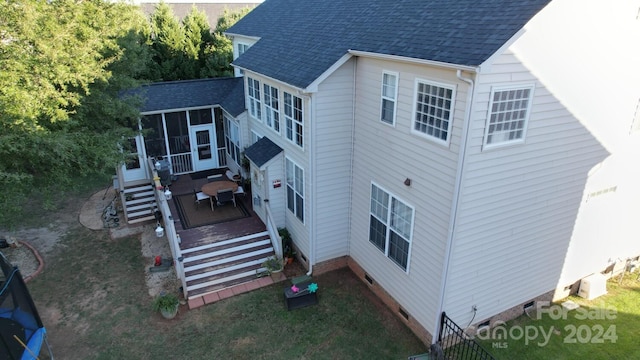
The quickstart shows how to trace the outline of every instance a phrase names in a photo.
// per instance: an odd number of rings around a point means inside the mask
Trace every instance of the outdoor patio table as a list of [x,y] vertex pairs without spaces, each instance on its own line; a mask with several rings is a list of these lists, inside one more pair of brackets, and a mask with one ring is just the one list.
[[232,181],[224,180],[216,181],[208,183],[202,186],[201,191],[205,194],[209,196],[212,212],[213,210],[213,202],[212,198],[217,195],[218,190],[232,189],[234,193],[238,188],[238,184]]

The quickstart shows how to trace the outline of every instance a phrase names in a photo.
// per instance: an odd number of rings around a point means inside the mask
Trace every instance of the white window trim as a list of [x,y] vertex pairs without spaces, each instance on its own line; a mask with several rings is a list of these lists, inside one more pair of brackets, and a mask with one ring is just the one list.
[[[299,195],[302,197],[303,203],[302,214],[303,218],[302,220],[298,217],[296,212],[289,209],[288,204],[288,189],[285,195],[285,206],[287,210],[292,216],[303,224],[305,224],[307,216],[305,209],[306,205],[305,190],[305,184],[304,177],[305,169],[289,157],[285,157],[285,187],[289,187],[287,176],[287,163],[291,163],[293,167],[294,179],[293,178],[294,184],[293,192],[294,190],[294,195],[297,194],[295,187],[295,171],[296,167],[302,169],[302,193]],[[296,206],[297,211],[297,204],[294,198],[294,206]]]
[[[263,117],[265,126],[269,128],[277,134],[281,134],[282,128],[282,117],[280,113],[281,100],[280,99],[281,95],[279,94],[281,93],[280,89],[276,87],[269,84],[263,83],[262,86],[262,91],[264,107]],[[270,104],[267,104],[267,93],[264,87],[269,87],[270,90],[275,89],[278,96],[277,103],[278,109],[274,109]],[[275,121],[273,117],[276,113],[278,117],[278,130],[275,129]],[[271,125],[268,122],[268,113],[272,115]],[[269,98],[271,97],[271,93],[268,94]]]
[[[398,92],[399,77],[399,73],[390,71],[383,70],[381,80],[381,93],[380,116],[380,120],[383,124],[395,127],[396,120],[397,114]],[[393,99],[389,98],[384,95],[384,75],[390,75],[395,77],[395,81],[394,88],[395,91]],[[385,99],[394,102],[393,115],[392,122],[388,123],[382,120],[383,108],[383,104]]]
[[[235,46],[234,51],[234,55],[235,55],[234,59],[238,58],[240,56],[245,52],[251,47],[251,44],[246,43],[244,42],[238,41]],[[246,47],[245,48],[245,49],[241,54],[240,51],[240,46]]]
[[[224,134],[225,138],[226,156],[232,159],[234,163],[241,167],[241,160],[242,162],[241,154],[242,150],[240,135],[240,124],[234,119],[225,115],[223,115],[225,129]],[[237,127],[237,134],[238,138],[237,140],[237,144],[234,142],[231,136],[232,131],[231,130],[231,125]],[[239,158],[235,159],[230,152],[230,148],[226,143],[227,141],[237,147],[234,150],[238,153],[235,155]]]
[[[409,274],[411,263],[411,256],[413,245],[413,236],[415,225],[415,207],[408,202],[389,191],[387,189],[372,181],[369,190],[369,195],[368,204],[369,208],[367,213],[369,217],[372,215],[370,207],[371,201],[371,185],[375,186],[389,195],[389,201],[388,208],[390,212],[392,199],[394,198],[401,202],[412,210],[411,223],[411,227],[409,237],[409,249],[407,255],[407,262],[406,269],[404,269],[397,263],[389,257],[389,243],[390,239],[388,235],[390,226],[387,222],[387,235],[385,238],[385,249],[383,253],[386,259],[406,273]],[[377,250],[382,252],[381,250],[369,241],[371,228],[370,219],[368,225],[367,242]]]
[[[284,127],[284,136],[287,141],[294,145],[298,148],[304,150],[305,144],[305,108],[304,104],[305,100],[303,97],[298,96],[291,92],[287,91],[282,91],[282,104],[283,124],[281,124],[281,128]],[[301,101],[301,109],[300,109],[302,118],[299,123],[294,117],[289,117],[286,113],[286,94],[289,94],[292,98],[299,98]],[[295,127],[296,124],[300,124],[302,131],[302,145],[297,144],[295,140],[296,136]],[[291,119],[292,123],[294,126],[291,140],[288,138],[287,133],[288,119]],[[294,105],[292,102],[292,110]]]
[[[250,145],[252,145],[256,142],[260,140],[263,136],[259,134],[259,133],[254,130],[251,130],[252,136],[251,140],[253,140],[252,141]],[[255,139],[257,140],[253,141]]]
[[[250,94],[249,81],[258,81],[258,92],[261,94],[263,91],[262,86],[262,82],[259,80],[248,76],[246,77],[247,81],[247,98],[249,103],[245,105],[247,105],[247,111],[250,117],[258,121],[258,122],[262,122],[262,114],[263,112],[261,95],[257,99]],[[258,117],[251,113],[251,101],[255,101],[258,106],[256,112],[260,113]]]
[[[531,109],[534,98],[535,84],[531,83],[524,84],[514,84],[499,86],[492,86],[488,102],[487,117],[486,115],[483,143],[483,150],[493,149],[511,146],[515,145],[524,144],[527,136],[528,125],[531,113]],[[495,92],[515,90],[519,90],[521,89],[530,89],[530,96],[526,111],[522,133],[522,137],[519,139],[505,141],[496,143],[488,144],[489,126],[491,116],[493,100]]]
[[[448,147],[451,140],[455,110],[456,102],[456,85],[419,78],[416,78],[414,83],[412,116],[410,125],[411,127],[411,133],[429,140],[435,143]],[[415,130],[415,124],[417,112],[417,107],[418,87],[420,83],[444,88],[452,90],[450,115],[449,118],[447,132],[447,137],[446,141],[422,132]]]

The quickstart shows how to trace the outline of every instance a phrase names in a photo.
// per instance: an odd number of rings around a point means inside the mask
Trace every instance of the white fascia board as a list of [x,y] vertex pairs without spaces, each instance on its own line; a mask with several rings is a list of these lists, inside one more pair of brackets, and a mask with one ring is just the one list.
[[268,80],[276,83],[283,84],[296,90],[297,90],[298,94],[302,94],[304,93],[304,89],[303,89],[298,86],[293,85],[285,82],[281,80],[274,78],[246,68],[235,66],[234,67],[241,69],[245,72],[243,76],[243,77],[247,77],[247,76],[251,77],[251,74],[254,74]]
[[488,58],[481,64],[478,67],[478,73],[488,72],[491,68],[492,65],[496,58],[500,56],[514,43],[523,35],[525,31],[524,28],[522,28],[518,31],[508,40],[496,51]]
[[133,0],[132,3],[137,5],[140,4],[147,4],[145,3],[154,4],[164,1],[169,4],[230,4],[243,4],[247,3],[256,4],[260,4],[265,0],[196,0],[198,1],[190,0],[172,0],[168,1],[162,0]]
[[448,63],[443,62],[424,59],[405,57],[406,56],[391,55],[371,52],[356,50],[349,50],[349,53],[361,57],[366,57],[385,60],[409,63],[415,64],[428,65],[436,67],[474,72],[478,72],[478,67],[472,66]]
[[150,111],[142,112],[139,114],[144,115],[149,115],[165,113],[178,112],[194,110],[198,110],[210,108],[220,108],[219,104],[212,104],[210,105],[197,106],[193,107],[177,108],[166,109]]
[[303,90],[306,93],[314,93],[318,91],[318,87],[320,83],[321,83],[325,80],[345,63],[354,56],[348,52],[338,60],[330,67],[318,77],[309,85]]
[[223,36],[224,35],[231,38],[239,37],[237,38],[243,38],[255,41],[256,42],[260,40],[262,38],[260,37],[255,36],[251,36],[240,34],[227,32],[223,32]]

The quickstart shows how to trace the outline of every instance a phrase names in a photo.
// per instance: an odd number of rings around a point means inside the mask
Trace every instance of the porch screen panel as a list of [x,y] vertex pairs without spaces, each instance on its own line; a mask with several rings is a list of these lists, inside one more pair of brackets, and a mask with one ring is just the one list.
[[207,109],[189,110],[189,116],[190,122],[192,126],[199,125],[210,124],[213,122],[212,109],[208,108]]
[[189,136],[186,112],[182,111],[180,112],[166,113],[165,116],[167,133],[169,140],[169,147],[171,155],[190,152]]
[[147,155],[152,157],[165,156],[167,155],[165,143],[165,136],[162,121],[162,114],[154,114],[152,115],[146,115],[142,117],[141,122]]

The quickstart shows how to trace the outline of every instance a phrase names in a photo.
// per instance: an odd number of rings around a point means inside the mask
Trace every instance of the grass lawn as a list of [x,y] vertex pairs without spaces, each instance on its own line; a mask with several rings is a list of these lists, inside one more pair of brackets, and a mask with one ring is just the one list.
[[49,334],[49,340],[55,357],[61,359],[405,359],[410,355],[427,352],[425,345],[348,270],[338,270],[313,278],[319,285],[319,305],[286,312],[282,292],[283,284],[264,288],[192,310],[182,306],[177,317],[167,321],[151,308],[152,301],[144,280],[144,267],[149,266],[142,257],[140,239],[136,236],[114,240],[110,239],[106,231],[92,231],[76,224],[70,226],[53,251],[47,254],[45,270],[27,284]]
[[579,309],[567,311],[562,309],[561,302],[544,307],[539,307],[538,311],[530,312],[530,316],[524,315],[506,324],[506,340],[496,338],[500,332],[492,330],[494,336],[478,335],[486,339],[480,341],[484,348],[488,350],[498,359],[529,359],[533,360],[564,359],[640,359],[640,349],[638,342],[640,335],[640,281],[636,280],[638,273],[625,275],[621,284],[618,284],[619,276],[614,277],[607,282],[608,293],[590,301],[576,296],[568,299],[580,305]]

